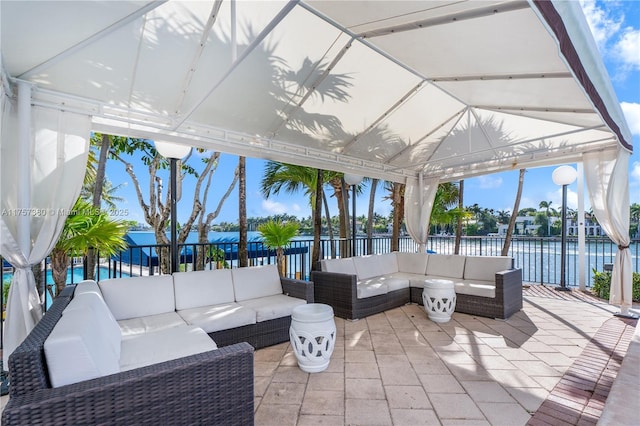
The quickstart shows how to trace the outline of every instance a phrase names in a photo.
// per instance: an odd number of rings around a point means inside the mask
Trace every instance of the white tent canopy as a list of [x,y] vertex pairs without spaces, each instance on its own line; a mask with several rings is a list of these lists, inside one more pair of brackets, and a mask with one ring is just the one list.
[[[430,195],[422,193],[435,182],[448,181],[500,171],[582,161],[583,155],[604,152],[607,158],[624,158],[632,149],[630,132],[578,2],[568,1],[461,1],[457,0],[397,1],[213,1],[0,1],[2,98],[41,109],[88,117],[95,132],[164,140],[236,154],[351,173],[418,186],[413,204],[430,209]],[[600,200],[625,200],[607,195],[614,189],[627,191],[625,176],[601,173],[594,177]],[[32,87],[29,100],[18,99],[18,83]],[[623,215],[628,209],[628,205],[605,206]],[[630,272],[625,270],[620,283],[631,286]],[[10,148],[4,126],[0,148]],[[428,212],[411,212],[410,218],[430,217]],[[6,170],[0,170],[3,179],[17,179]],[[415,223],[417,239],[425,237]]]
[[3,76],[5,84],[19,78],[35,83],[34,104],[90,114],[95,131],[174,141],[225,152],[331,169],[402,182],[419,175],[447,180],[519,168],[579,161],[582,153],[622,147],[631,150],[631,136],[578,2],[496,1],[227,1],[75,1],[1,2]]

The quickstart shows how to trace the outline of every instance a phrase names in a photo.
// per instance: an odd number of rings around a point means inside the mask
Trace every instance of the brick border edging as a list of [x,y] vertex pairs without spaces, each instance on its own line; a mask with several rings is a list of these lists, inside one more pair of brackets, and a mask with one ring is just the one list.
[[604,323],[589,342],[583,351],[565,373],[562,378],[529,421],[527,426],[536,426],[551,425],[555,426],[572,425],[596,425],[602,413],[607,398],[621,365],[636,327],[638,320],[614,317]]

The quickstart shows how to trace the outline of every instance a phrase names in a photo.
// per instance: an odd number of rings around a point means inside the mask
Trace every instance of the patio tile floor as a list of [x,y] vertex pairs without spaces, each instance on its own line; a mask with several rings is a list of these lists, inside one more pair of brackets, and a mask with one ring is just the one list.
[[[260,425],[495,425],[596,424],[636,323],[612,317],[616,308],[580,291],[556,292],[550,287],[534,285],[524,290],[524,309],[507,320],[496,320],[455,313],[450,323],[438,324],[429,321],[421,305],[408,305],[353,322],[336,318],[337,334],[336,347],[327,371],[313,374],[301,372],[288,342],[258,350],[255,354],[255,424]],[[2,409],[8,400],[6,395],[0,399]]]
[[[613,317],[616,308],[580,291],[557,292],[551,287],[533,285],[525,290],[524,309],[507,320],[495,320],[456,313],[449,323],[439,324],[429,321],[421,305],[408,305],[356,321],[336,320],[337,331],[336,348],[326,372],[310,374],[290,371],[298,368],[288,343],[256,351],[256,425],[283,424],[314,425],[496,425],[590,424],[600,413],[616,371],[611,364],[619,363],[626,351],[624,328],[632,332],[634,326]],[[593,387],[593,392],[584,391],[586,385]]]

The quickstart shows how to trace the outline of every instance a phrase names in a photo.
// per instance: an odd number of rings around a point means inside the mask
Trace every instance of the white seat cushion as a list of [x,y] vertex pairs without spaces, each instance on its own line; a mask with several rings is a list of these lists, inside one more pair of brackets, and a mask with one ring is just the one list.
[[406,288],[408,288],[410,284],[409,279],[407,278],[395,275],[399,273],[395,272],[397,273],[382,276],[378,278],[381,282],[387,285],[388,292]]
[[98,291],[86,291],[79,294],[75,295],[63,312],[63,316],[75,310],[88,310],[92,314],[96,324],[96,332],[101,335],[111,346],[119,359],[121,347],[120,342],[122,337],[120,328]]
[[470,281],[465,280],[461,281],[455,281],[455,292],[459,294],[463,294],[483,297],[490,298],[495,298],[495,285],[491,282],[487,281],[483,282],[479,281]]
[[495,273],[511,269],[513,261],[511,257],[505,256],[468,256],[465,263],[464,278],[466,280],[478,280],[495,282]]
[[141,317],[140,317],[117,321],[123,336],[159,331],[179,326],[188,325],[179,314],[174,311],[166,313]]
[[410,287],[415,287],[422,288],[424,287],[424,283],[427,278],[424,274],[419,274],[403,272],[398,272],[390,275],[391,278],[404,280],[408,281]]
[[292,297],[280,294],[280,295],[269,296],[256,299],[245,300],[239,303],[243,306],[251,309],[256,312],[256,321],[259,322],[290,316],[294,307],[299,305],[306,304],[305,300]]
[[183,318],[186,323],[200,327],[207,333],[234,328],[242,326],[256,323],[256,312],[235,302],[221,304],[182,310],[177,313]]
[[236,302],[257,298],[275,295],[282,294],[282,287],[279,274],[276,265],[264,265],[266,266],[237,268],[232,270],[233,282]]
[[439,276],[448,278],[463,279],[466,256],[456,255],[430,255],[427,265],[427,275]]
[[357,298],[361,299],[378,295],[382,295],[388,293],[388,286],[378,279],[376,278],[371,278],[373,279],[358,281],[357,286]]
[[426,275],[427,267],[429,256],[428,254],[414,253],[396,252],[397,261],[398,265],[398,271],[407,273],[416,274]]
[[122,339],[122,352],[120,360],[120,370],[125,371],[154,364],[184,357],[195,354],[217,349],[215,342],[199,327],[185,325],[155,332],[127,336]]
[[112,279],[100,281],[99,286],[104,299],[116,320],[120,320],[171,312],[175,312],[175,303],[173,279],[169,274],[162,276],[150,276]]
[[44,349],[50,381],[53,387],[58,387],[112,374],[119,372],[119,359],[113,348],[115,343],[109,340],[111,336],[102,334],[94,312],[89,309],[75,309],[63,314],[45,341]]
[[321,269],[322,271],[334,273],[340,273],[354,275],[358,275],[352,258],[342,258],[340,259],[325,259],[320,261]]
[[175,292],[176,310],[182,310],[212,305],[234,302],[234,290],[231,269],[219,269],[214,270],[182,272],[173,274]]

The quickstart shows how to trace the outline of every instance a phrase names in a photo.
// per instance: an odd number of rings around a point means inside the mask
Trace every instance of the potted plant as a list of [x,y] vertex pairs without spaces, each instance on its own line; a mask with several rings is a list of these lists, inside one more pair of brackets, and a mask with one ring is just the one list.
[[292,240],[297,234],[299,226],[294,222],[284,222],[271,220],[262,224],[257,228],[263,239],[263,244],[267,246],[267,248],[276,250],[277,265],[280,276],[285,276],[285,265],[284,248],[290,244]]

